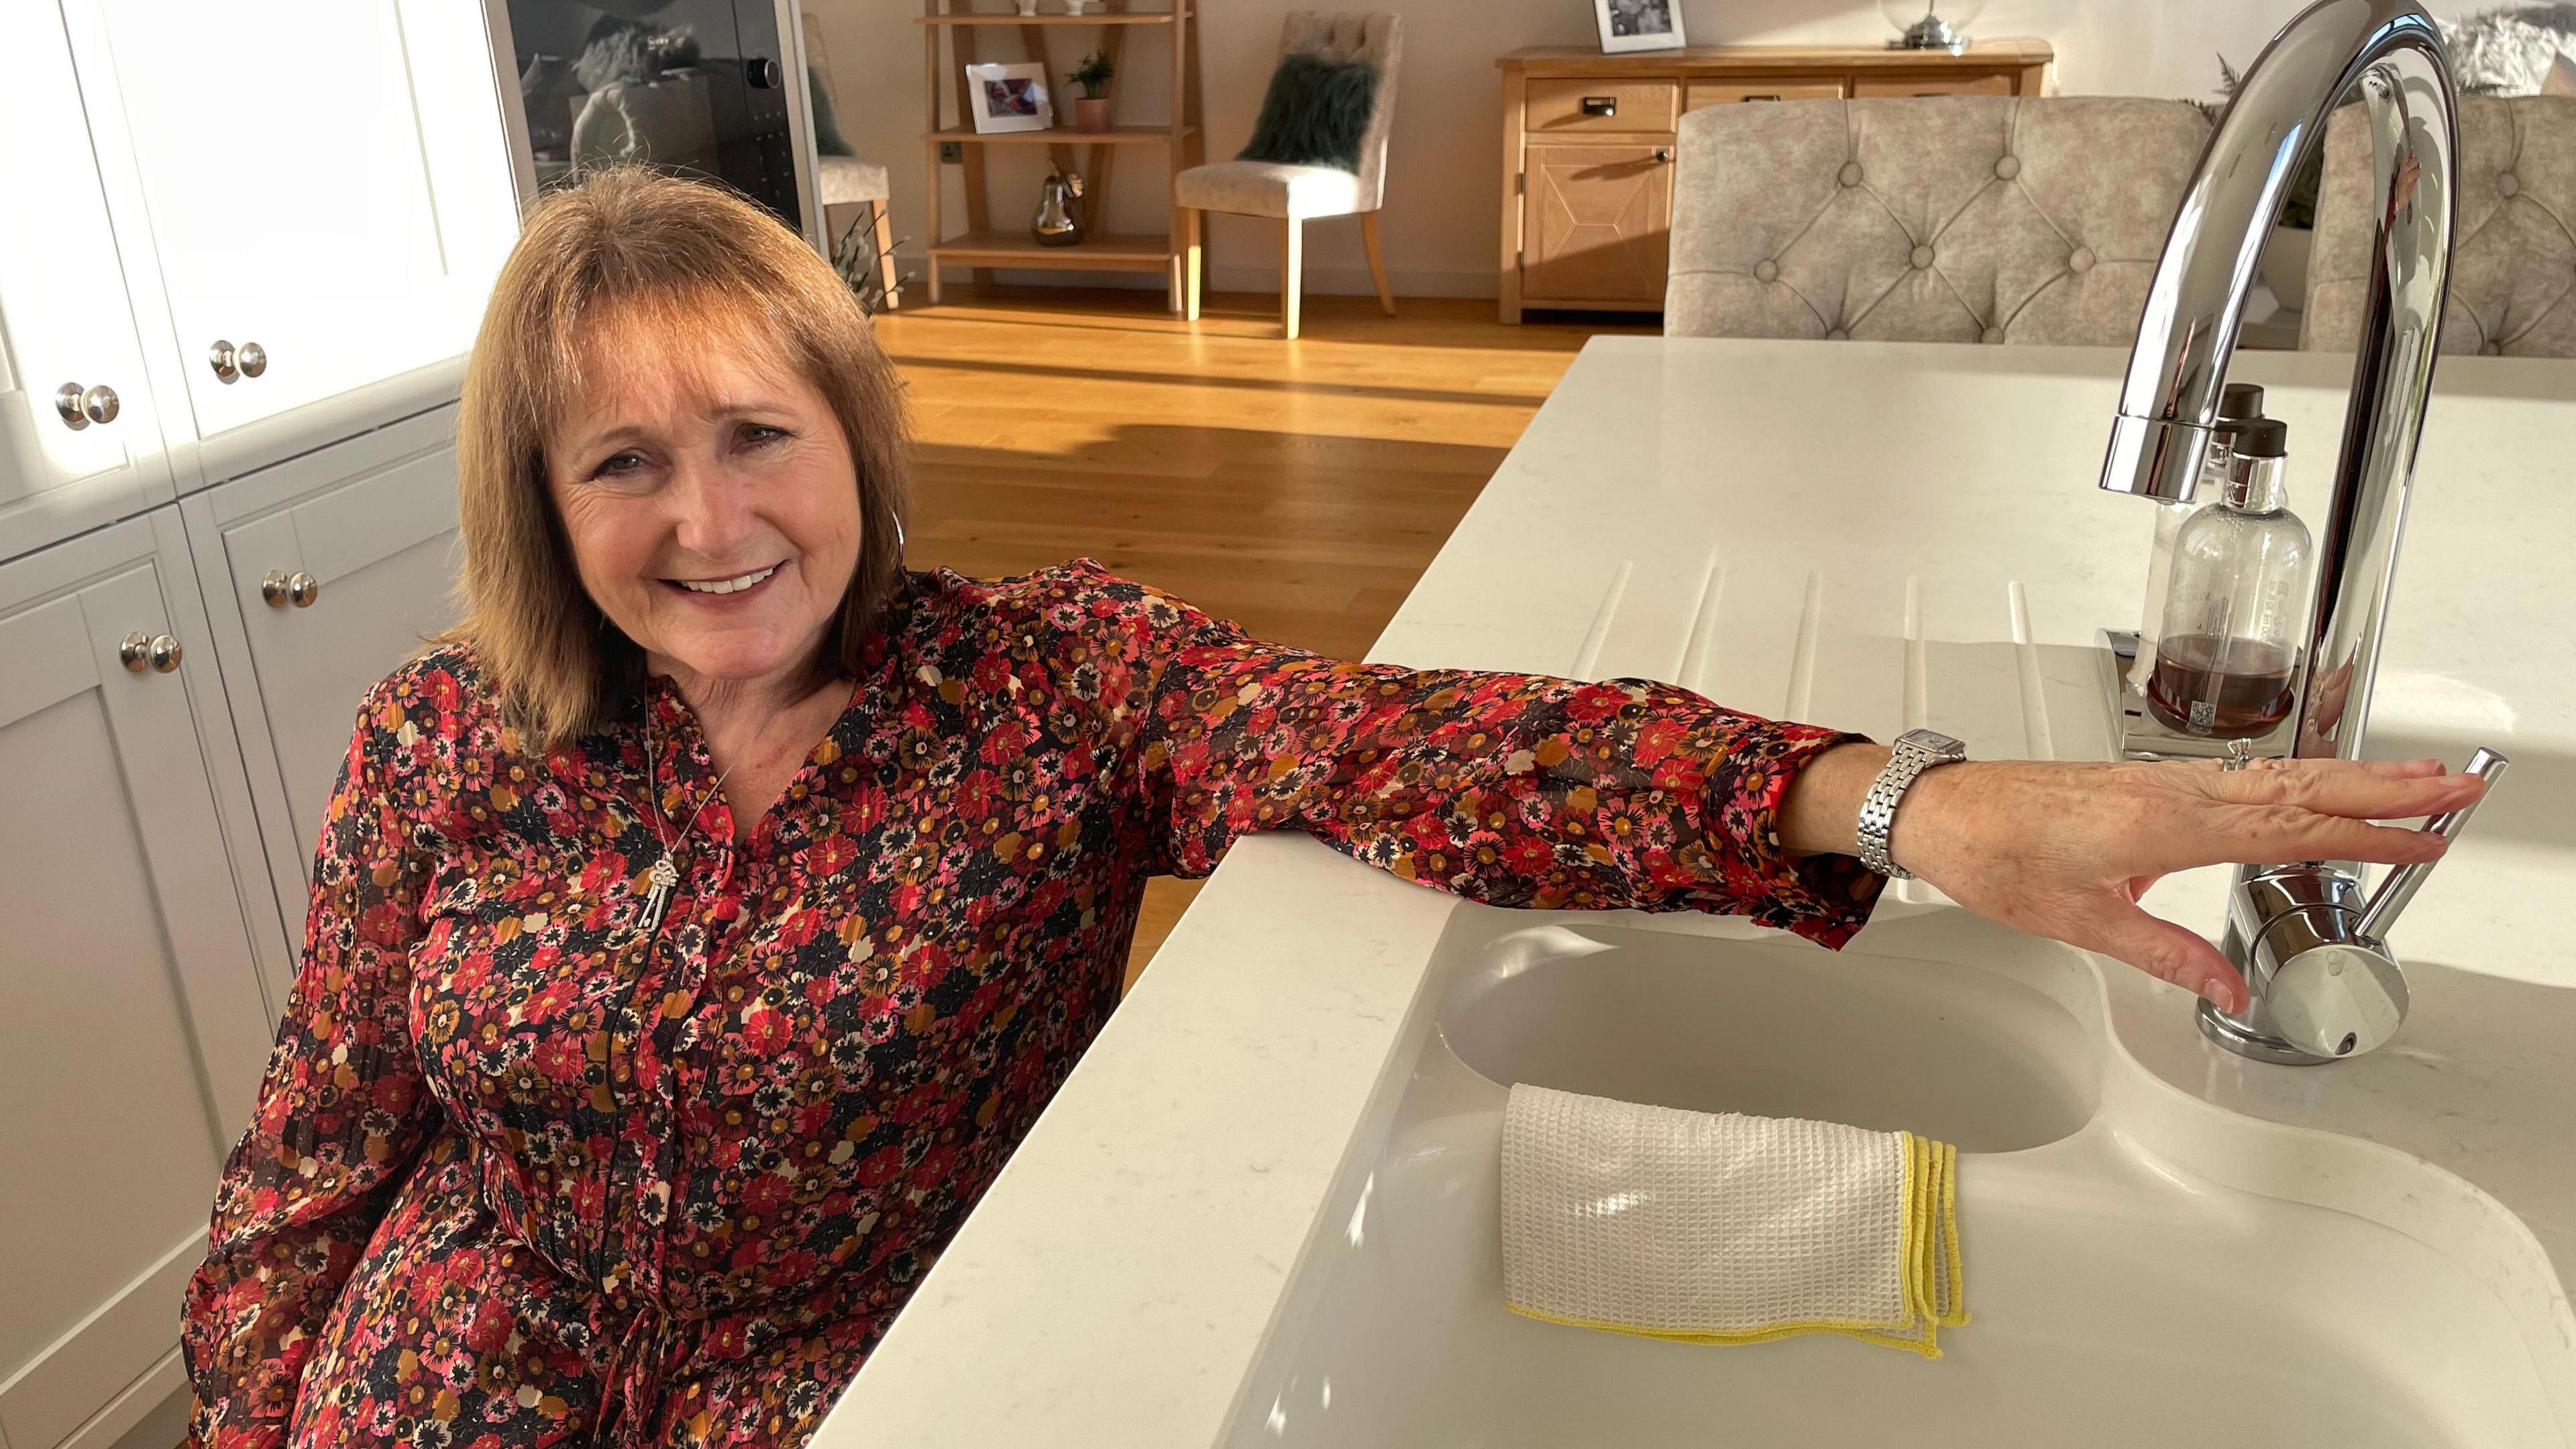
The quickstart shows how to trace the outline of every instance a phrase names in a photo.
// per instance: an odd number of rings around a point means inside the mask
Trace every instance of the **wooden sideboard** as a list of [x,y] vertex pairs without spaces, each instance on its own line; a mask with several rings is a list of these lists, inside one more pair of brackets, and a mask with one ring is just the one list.
[[2034,39],[1977,42],[1961,54],[1854,47],[1720,46],[1613,55],[1586,48],[1528,48],[1501,56],[1503,134],[1499,292],[1501,321],[1517,324],[1525,307],[1660,312],[1664,298],[1675,128],[1681,114],[1709,105],[1790,100],[1960,94],[2039,95],[2053,91],[2053,49]]

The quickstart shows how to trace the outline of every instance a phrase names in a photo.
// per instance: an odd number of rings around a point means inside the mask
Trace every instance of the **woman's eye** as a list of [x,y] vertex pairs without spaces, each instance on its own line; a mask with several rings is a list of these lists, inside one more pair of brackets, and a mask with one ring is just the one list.
[[645,460],[641,454],[631,450],[623,450],[602,461],[593,471],[593,477],[611,478],[629,475],[641,469],[645,464]]
[[786,430],[768,425],[747,422],[740,430],[740,440],[747,446],[760,447],[785,439],[791,435]]

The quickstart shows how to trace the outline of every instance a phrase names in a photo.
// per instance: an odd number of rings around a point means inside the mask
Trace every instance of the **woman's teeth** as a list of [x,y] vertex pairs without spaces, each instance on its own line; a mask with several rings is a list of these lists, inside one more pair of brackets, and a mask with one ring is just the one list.
[[709,581],[675,580],[683,589],[704,594],[727,594],[750,588],[767,579],[783,565],[773,565],[764,569],[726,579]]

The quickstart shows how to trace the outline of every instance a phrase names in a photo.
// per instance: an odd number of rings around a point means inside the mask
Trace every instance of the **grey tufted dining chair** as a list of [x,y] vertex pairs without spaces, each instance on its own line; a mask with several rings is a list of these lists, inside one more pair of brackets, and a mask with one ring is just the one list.
[[2152,271],[2209,128],[2189,103],[2124,97],[2033,98],[1946,96],[1879,100],[1817,100],[1710,106],[1684,115],[1679,128],[1665,322],[1667,335],[2129,346],[2134,339]]
[[[2550,95],[2505,97],[2471,95],[2458,98],[2460,183],[2455,249],[2440,342],[2444,351],[2576,358],[2576,97]],[[2300,344],[2304,350],[2352,350],[2363,305],[2373,206],[2368,134],[2359,107],[2346,106],[2329,121]]]

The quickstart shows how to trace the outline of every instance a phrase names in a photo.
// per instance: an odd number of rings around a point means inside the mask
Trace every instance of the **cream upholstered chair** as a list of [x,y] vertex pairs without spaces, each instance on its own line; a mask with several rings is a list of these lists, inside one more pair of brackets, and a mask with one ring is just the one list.
[[1945,97],[1740,103],[1696,109],[1680,121],[1665,318],[1668,335],[2112,345],[2133,342],[2150,278],[2209,127],[2199,110],[2184,102],[2114,97],[2039,98]]
[[1192,167],[1179,173],[1174,182],[1174,205],[1185,255],[1184,312],[1190,321],[1199,318],[1204,249],[1202,211],[1280,218],[1284,223],[1281,286],[1285,336],[1299,335],[1303,222],[1316,217],[1358,214],[1365,251],[1382,309],[1393,316],[1394,305],[1380,251],[1375,215],[1380,207],[1401,44],[1400,18],[1392,14],[1294,12],[1285,17],[1281,55],[1310,54],[1335,63],[1365,62],[1376,71],[1373,106],[1361,144],[1357,174],[1331,166],[1295,165],[1238,159]]
[[[2470,96],[2458,101],[2460,174],[2456,239],[2440,342],[2444,351],[2576,358],[2576,203],[2576,96]],[[2360,108],[2347,105],[2329,122],[2300,345],[2303,349],[2348,351],[2354,347],[2363,305],[2374,208],[2368,134]]]
[[862,161],[850,156],[818,156],[820,196],[827,218],[834,207],[865,204],[872,208],[871,236],[883,293],[883,304],[889,311],[899,307],[899,282],[893,250],[889,207],[890,187],[887,168],[881,164]]
[[[838,247],[841,235],[831,215],[836,207],[863,205],[869,207],[870,233],[884,308],[892,310],[899,308],[899,277],[894,257],[889,204],[890,185],[887,167],[846,154],[818,154],[818,180],[827,246]],[[839,98],[818,17],[810,11],[802,15],[802,29],[808,62],[811,113],[817,135],[818,151],[836,142],[840,151],[848,149],[838,135]]]

